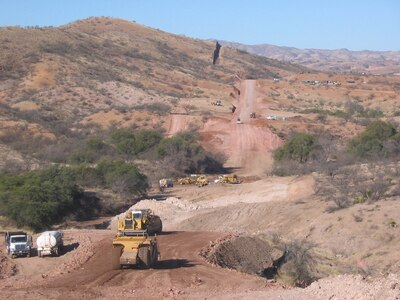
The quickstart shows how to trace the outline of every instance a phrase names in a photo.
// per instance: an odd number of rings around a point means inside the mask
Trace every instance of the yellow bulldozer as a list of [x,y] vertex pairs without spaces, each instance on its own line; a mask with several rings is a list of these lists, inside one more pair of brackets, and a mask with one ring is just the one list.
[[209,184],[209,180],[208,180],[207,176],[203,175],[199,175],[196,179],[196,184],[198,187],[202,187],[207,185]]
[[192,184],[196,182],[196,179],[191,176],[187,176],[187,177],[178,178],[177,181],[178,184],[183,185]]
[[120,267],[122,268],[126,266],[135,266],[141,268],[149,268],[153,267],[157,264],[159,256],[159,249],[156,237],[150,237],[149,234],[160,232],[162,231],[162,226],[161,219],[153,214],[151,210],[148,209],[144,210],[138,210],[130,211],[122,218],[118,220],[117,234],[113,241],[113,246],[120,249]]
[[200,187],[202,187],[206,185],[208,185],[209,181],[206,175],[200,175],[194,174],[186,177],[180,178],[177,179],[177,183],[181,185],[195,184]]
[[219,176],[218,182],[221,183],[237,184],[241,183],[241,182],[236,174],[231,174],[233,175],[225,175]]

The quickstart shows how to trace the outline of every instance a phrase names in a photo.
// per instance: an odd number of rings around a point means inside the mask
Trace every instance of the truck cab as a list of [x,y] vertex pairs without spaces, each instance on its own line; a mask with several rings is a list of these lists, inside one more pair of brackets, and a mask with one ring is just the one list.
[[19,232],[6,232],[5,236],[6,248],[8,254],[13,258],[17,257],[18,256],[31,256],[32,246],[32,237],[26,233],[21,231]]

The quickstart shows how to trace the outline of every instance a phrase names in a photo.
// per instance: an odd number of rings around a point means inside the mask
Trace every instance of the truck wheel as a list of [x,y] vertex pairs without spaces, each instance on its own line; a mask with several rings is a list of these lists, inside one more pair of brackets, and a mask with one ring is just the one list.
[[31,257],[31,250],[29,250],[28,254],[27,252],[27,257]]
[[13,253],[11,256],[12,259],[15,259],[16,257],[15,253],[14,255]]
[[41,250],[37,250],[39,251],[36,253],[38,253],[38,257],[42,257],[42,255]]

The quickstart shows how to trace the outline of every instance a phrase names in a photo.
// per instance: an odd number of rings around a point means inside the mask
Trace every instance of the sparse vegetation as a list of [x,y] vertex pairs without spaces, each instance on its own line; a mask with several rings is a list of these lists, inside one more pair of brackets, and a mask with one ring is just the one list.
[[303,163],[307,162],[310,158],[312,153],[316,148],[316,140],[314,136],[308,134],[302,133],[296,133],[293,137],[288,140],[284,145],[276,150],[274,157],[277,161],[281,161],[285,159],[291,160],[295,161],[299,163]]
[[19,227],[27,226],[37,231],[48,228],[65,217],[75,213],[85,206],[83,190],[78,186],[72,176],[67,176],[62,169],[57,168],[53,168],[48,170],[42,171],[31,172],[20,175],[4,175],[0,176],[0,196],[1,214],[9,217],[14,220]]
[[374,121],[368,125],[365,131],[357,137],[350,141],[349,146],[349,152],[360,158],[380,157],[380,158],[392,156],[397,156],[400,152],[400,135],[392,124],[382,121]]
[[287,253],[285,258],[285,262],[279,270],[277,275],[292,284],[299,287],[305,287],[309,285],[316,279],[314,273],[313,269],[316,263],[312,253],[314,246],[314,244],[304,240],[295,240],[287,245]]
[[54,224],[68,218],[78,219],[92,217],[98,214],[102,208],[97,198],[86,196],[82,187],[95,187],[108,188],[121,195],[131,197],[145,194],[149,186],[147,177],[141,173],[136,166],[120,161],[103,160],[94,168],[81,166],[69,168],[54,167],[39,171],[29,172],[18,175],[8,175],[4,174],[0,176],[0,215],[4,215],[14,220],[19,227],[27,226],[37,231],[50,228]]
[[217,156],[207,152],[200,146],[196,143],[200,136],[192,132],[181,132],[174,136],[174,137],[163,139],[158,146],[157,149],[158,156],[162,159],[167,174],[175,176],[177,175],[195,173],[209,173],[222,172],[223,170],[224,157]]

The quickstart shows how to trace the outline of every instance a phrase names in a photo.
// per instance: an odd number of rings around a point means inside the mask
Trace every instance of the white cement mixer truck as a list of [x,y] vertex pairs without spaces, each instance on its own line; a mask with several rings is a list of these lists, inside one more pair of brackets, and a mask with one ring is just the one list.
[[42,233],[41,233],[38,237],[36,241],[37,247],[37,252],[39,257],[42,257],[48,255],[52,255],[59,256],[61,253],[63,249],[63,234],[59,231],[47,231]]

